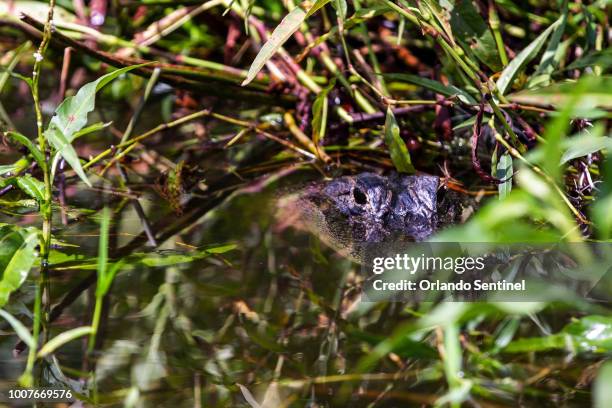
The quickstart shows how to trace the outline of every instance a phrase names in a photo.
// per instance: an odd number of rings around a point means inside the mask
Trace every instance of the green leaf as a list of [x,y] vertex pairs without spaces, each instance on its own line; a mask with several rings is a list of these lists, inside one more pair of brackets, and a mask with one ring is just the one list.
[[271,330],[266,331],[258,330],[254,328],[249,325],[245,325],[244,328],[245,328],[250,340],[257,345],[268,351],[283,353],[285,349],[281,344],[280,345],[272,335]]
[[5,86],[11,74],[21,59],[23,55],[32,45],[31,41],[27,41],[18,47],[13,50],[9,51],[4,54],[3,61],[6,65],[2,67],[0,67],[3,72],[0,76],[0,94]]
[[[45,21],[47,17],[49,8],[47,3],[31,0],[20,0],[12,2],[0,2],[0,17],[10,17],[18,16],[22,13],[26,14],[40,21]],[[57,25],[62,26],[69,23],[76,23],[77,19],[75,15],[71,13],[64,8],[57,5],[54,8],[54,23]]]
[[612,211],[609,210],[612,208],[612,194],[608,194],[608,195],[597,199],[597,201],[592,205],[590,210],[593,220],[593,224],[597,229],[599,238],[602,240],[609,240],[612,236]]
[[610,401],[612,401],[612,387],[609,385],[612,384],[612,361],[607,361],[601,365],[593,387],[593,396],[594,408],[604,408],[609,407]]
[[322,90],[317,96],[313,104],[312,110],[313,112],[312,126],[313,134],[312,138],[315,145],[316,146],[324,139],[327,126],[328,106],[328,94],[335,84],[335,79],[332,79],[329,86]]
[[498,91],[503,95],[511,86],[514,80],[519,73],[538,53],[549,36],[562,21],[563,17],[561,17],[552,24],[515,57],[506,67],[502,72],[496,84]]
[[459,382],[462,363],[462,359],[461,346],[459,342],[460,333],[457,323],[453,322],[448,324],[444,328],[444,346],[445,350],[444,361],[444,367],[447,380],[452,389]]
[[67,98],[58,106],[48,128],[56,127],[70,142],[74,139],[74,134],[85,126],[87,122],[87,116],[95,107],[95,97],[97,92],[110,82],[119,76],[134,69],[141,67],[146,64],[140,64],[119,69],[102,76],[96,80],[82,86],[75,95]]
[[[543,169],[556,180],[560,180],[561,172],[559,166],[562,151],[558,148],[564,142],[569,125],[569,121],[576,109],[579,110],[585,108],[584,101],[587,96],[587,92],[591,89],[593,84],[589,81],[577,81],[572,87],[572,92],[568,95],[558,115],[546,126],[546,130],[543,136],[548,142],[543,147],[544,152]],[[591,79],[596,77],[590,77]]]
[[54,127],[46,130],[45,136],[51,145],[57,150],[57,154],[61,155],[83,181],[91,188],[91,183],[88,179],[83,169],[79,158],[74,148],[68,140],[59,129]]
[[[0,166],[0,176],[13,176],[20,173],[29,167],[30,161],[26,158],[22,158],[18,160],[12,164]],[[2,184],[0,180],[1,187],[7,183]]]
[[501,180],[506,180],[498,185],[499,198],[503,199],[509,194],[512,189],[513,162],[512,156],[507,152],[500,157],[496,167],[496,172],[495,177]]
[[384,128],[385,142],[389,148],[391,159],[397,171],[403,173],[415,173],[415,169],[412,164],[410,155],[406,145],[400,136],[400,130],[394,115],[390,107],[387,110]]
[[450,97],[457,96],[461,102],[468,104],[477,104],[476,100],[467,92],[453,85],[447,86],[438,81],[425,78],[416,75],[399,73],[393,73],[389,74],[383,74],[383,78],[391,80],[403,81],[420,86],[442,95]]
[[558,65],[561,58],[564,52],[565,48],[560,46],[561,40],[564,33],[568,15],[568,2],[565,0],[563,6],[562,14],[560,18],[560,22],[557,26],[552,34],[547,47],[542,56],[540,63],[535,72],[530,79],[528,86],[530,88],[537,86],[546,85],[550,84],[550,79],[553,72]]
[[98,248],[97,271],[97,281],[96,296],[101,297],[105,296],[109,289],[117,273],[124,264],[124,259],[122,259],[118,262],[113,264],[109,269],[108,264],[108,241],[110,221],[110,209],[105,207],[102,214],[102,220],[100,230],[100,238]]
[[140,64],[119,69],[102,76],[96,80],[89,83],[80,88],[76,95],[67,98],[58,106],[45,134],[50,143],[57,151],[70,165],[74,169],[77,174],[87,185],[92,186],[83,170],[75,150],[70,143],[78,136],[77,132],[79,132],[87,123],[88,114],[95,109],[95,96],[98,91],[111,81],[123,74],[147,64]]
[[286,15],[274,30],[260,50],[249,69],[246,79],[242,83],[242,87],[251,82],[267,62],[278,50],[299,28],[306,18],[313,14],[331,0],[317,0],[307,11],[308,2],[303,2]]
[[102,214],[98,247],[97,272],[97,281],[98,285],[105,281],[105,275],[107,270],[108,256],[108,241],[110,222],[110,218],[111,216],[109,207],[104,207]]
[[570,100],[574,98],[578,87],[585,86],[582,92],[576,103],[575,109],[579,112],[571,116],[582,116],[583,112],[598,108],[607,109],[612,109],[612,93],[608,90],[612,89],[612,76],[585,76],[577,81],[556,83],[549,86],[537,89],[524,91],[508,95],[508,100],[519,103],[541,106],[547,106],[551,105],[556,108],[566,105]]
[[562,333],[572,336],[575,345],[579,351],[592,352],[612,352],[612,317],[600,315],[589,315],[570,323],[563,328]]
[[568,349],[573,352],[606,353],[612,352],[612,318],[608,316],[598,316],[594,315],[584,317],[565,326],[561,332],[545,337],[526,338],[517,340],[510,343],[503,351],[510,353],[518,353],[538,351],[544,351],[556,349]]
[[220,254],[235,249],[237,245],[229,244],[211,250],[207,249],[198,250],[190,253],[166,253],[162,254],[148,253],[139,253],[133,254],[127,258],[128,263],[131,264],[138,263],[150,267],[162,267],[166,266],[192,262],[209,257],[212,254]]
[[566,139],[563,144],[566,149],[561,158],[560,164],[564,164],[576,158],[581,157],[606,149],[612,152],[612,138],[607,136],[602,136],[605,129],[603,123],[600,123],[587,132],[586,131],[579,135]]
[[37,356],[38,358],[42,358],[52,353],[56,350],[62,346],[75,339],[92,333],[93,328],[89,326],[85,326],[76,328],[63,332],[55,337],[49,341],[38,351]]
[[38,231],[34,228],[22,228],[4,224],[0,224],[0,307],[4,306],[7,302],[10,294],[19,288],[25,280],[36,259],[36,253],[35,249],[38,242]]
[[9,313],[2,309],[0,309],[0,316],[4,318],[11,326],[19,338],[30,348],[35,347],[35,343],[34,339],[27,328],[18,320],[13,316]]
[[581,69],[595,65],[599,66],[604,70],[606,70],[612,66],[612,47],[604,50],[592,52],[587,54],[581,58],[573,62],[564,69],[568,70]]
[[7,135],[12,139],[26,147],[30,152],[38,164],[42,167],[42,164],[45,162],[44,157],[37,146],[29,139],[25,136],[17,132],[11,131],[7,131]]
[[125,265],[125,261],[126,260],[122,259],[115,263],[109,268],[108,268],[106,274],[105,272],[104,278],[100,281],[96,290],[96,296],[102,297],[106,295],[118,271]]
[[334,0],[333,4],[332,5],[336,11],[338,18],[342,20],[343,21],[345,21],[347,16],[347,1],[345,0]]
[[80,137],[103,129],[111,125],[112,123],[113,122],[102,123],[104,122],[99,122],[92,125],[86,127],[74,133],[73,137],[73,141]]
[[31,197],[35,199],[39,202],[42,202],[44,199],[45,187],[44,183],[29,174],[25,174],[25,175],[17,177],[15,180],[15,182],[19,188]]
[[497,49],[494,38],[488,26],[475,7],[471,0],[457,0],[453,2],[448,2],[450,15],[450,23],[454,36],[461,45],[464,50],[476,56],[476,58],[493,70],[497,71],[501,69],[501,61]]

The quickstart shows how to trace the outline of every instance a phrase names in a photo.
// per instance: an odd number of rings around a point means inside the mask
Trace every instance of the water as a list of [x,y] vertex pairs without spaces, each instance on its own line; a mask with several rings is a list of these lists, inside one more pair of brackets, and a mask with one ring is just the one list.
[[[87,336],[70,342],[37,367],[42,383],[59,386],[63,381],[86,396],[86,405],[96,402],[106,406],[179,407],[250,407],[253,400],[266,407],[291,406],[385,407],[430,405],[447,392],[440,331],[408,331],[406,324],[430,309],[432,305],[359,303],[357,286],[361,279],[359,266],[325,246],[314,234],[284,225],[274,216],[276,193],[296,184],[291,178],[283,184],[274,183],[256,193],[237,195],[220,207],[190,223],[154,251],[142,247],[124,255],[127,259],[106,299],[96,352],[87,354]],[[472,398],[483,406],[513,406],[520,398],[528,404],[553,406],[560,400],[571,406],[585,406],[591,398],[588,389],[575,387],[584,368],[596,363],[591,357],[567,359],[561,354],[543,360],[490,353],[495,331],[506,319],[504,315],[476,317],[462,334],[464,351],[462,377],[474,382]],[[63,256],[55,253],[52,274],[52,297],[54,305],[89,278],[95,269],[99,228],[96,214],[57,231],[56,236],[64,243]],[[91,324],[94,289],[90,285],[54,320],[50,328],[51,339],[67,329]],[[3,323],[0,341],[0,374],[2,388],[15,382],[24,369],[27,352],[11,357],[17,340]],[[128,203],[113,219],[110,242],[111,254],[130,243],[141,231],[140,221]],[[30,282],[12,297],[8,310],[28,325],[34,285]],[[364,362],[385,338],[396,338],[394,352],[364,366]],[[147,215],[164,214],[166,210],[156,194],[148,193],[142,201]],[[550,367],[559,373],[542,376],[559,383],[527,381]],[[189,215],[184,212],[166,220],[174,223]],[[401,329],[406,335],[391,337]],[[517,387],[526,384],[523,394]]]

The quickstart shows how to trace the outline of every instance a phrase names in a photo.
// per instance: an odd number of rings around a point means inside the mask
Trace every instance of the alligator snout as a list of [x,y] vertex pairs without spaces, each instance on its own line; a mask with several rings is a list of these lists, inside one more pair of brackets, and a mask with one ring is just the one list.
[[427,175],[403,175],[395,173],[388,176],[383,176],[372,173],[362,173],[357,175],[340,177],[330,181],[313,183],[303,189],[290,200],[283,200],[281,220],[298,220],[296,226],[308,229],[336,249],[367,243],[399,240],[404,241],[422,241],[434,233],[438,225],[438,210],[437,195],[439,183],[439,177]]

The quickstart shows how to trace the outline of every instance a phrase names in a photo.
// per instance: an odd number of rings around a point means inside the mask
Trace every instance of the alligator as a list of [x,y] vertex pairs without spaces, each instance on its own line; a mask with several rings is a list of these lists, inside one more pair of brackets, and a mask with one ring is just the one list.
[[391,241],[423,241],[444,225],[456,222],[460,212],[460,205],[453,195],[443,191],[439,177],[425,174],[409,175],[395,173],[385,176],[367,172],[355,175],[345,176],[327,181],[312,183],[284,200],[280,207],[281,211],[280,218],[284,224],[296,225],[317,235],[326,243],[337,250],[351,248],[357,243],[375,243]]

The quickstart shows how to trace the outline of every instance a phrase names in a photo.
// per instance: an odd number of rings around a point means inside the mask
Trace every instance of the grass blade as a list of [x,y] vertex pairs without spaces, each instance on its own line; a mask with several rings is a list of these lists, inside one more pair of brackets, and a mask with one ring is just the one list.
[[498,185],[499,198],[504,199],[510,192],[512,188],[513,162],[510,154],[506,152],[500,157],[496,167],[496,178],[502,180],[506,180]]
[[29,174],[25,174],[16,178],[16,183],[19,188],[31,197],[37,200],[38,202],[42,202],[44,199],[44,194],[45,188],[44,183]]
[[594,395],[594,408],[603,408],[607,407],[612,399],[612,387],[609,385],[612,384],[612,361],[608,361],[602,365],[600,369],[595,382],[593,391]]
[[389,148],[391,159],[395,167],[398,172],[412,174],[416,171],[411,162],[411,158],[409,152],[405,143],[400,136],[400,130],[394,115],[390,107],[387,110],[384,131],[385,142]]
[[568,2],[565,0],[563,6],[563,10],[560,23],[557,26],[552,35],[547,47],[535,72],[528,83],[528,87],[534,87],[540,85],[548,85],[552,74],[563,52],[563,47],[560,47],[560,43],[565,30],[568,14]]
[[30,332],[22,323],[9,313],[2,309],[0,309],[0,316],[4,318],[11,326],[19,338],[29,347],[35,347],[35,343],[34,339],[30,333]]
[[495,71],[501,70],[501,61],[497,49],[494,38],[488,26],[475,7],[471,0],[459,0],[449,4],[452,9],[449,9],[450,15],[450,23],[454,36],[464,49],[471,53],[479,60]]
[[0,307],[4,306],[7,302],[11,293],[18,289],[23,283],[27,277],[29,272],[37,258],[35,249],[39,242],[38,235],[38,230],[31,228],[24,229],[19,227],[6,225],[0,225],[0,271],[2,271],[0,275]]
[[449,97],[458,96],[459,100],[468,104],[477,104],[476,100],[468,93],[458,87],[451,85],[447,86],[438,81],[410,74],[397,73],[383,74],[385,79],[403,81],[421,86],[434,92]]
[[52,353],[59,348],[64,345],[73,340],[85,335],[88,335],[92,332],[93,328],[89,326],[85,326],[73,329],[63,332],[55,337],[49,341],[38,351],[37,356],[38,358],[42,358]]
[[498,91],[503,95],[511,86],[514,80],[519,73],[538,53],[549,36],[562,21],[562,17],[551,25],[517,55],[506,67],[502,72],[496,84]]
[[308,2],[304,2],[296,7],[288,13],[274,30],[265,44],[261,48],[249,69],[246,79],[240,84],[244,86],[251,82],[267,62],[292,35],[297,31],[304,20],[330,1],[331,0],[317,0],[308,10],[306,9]]

